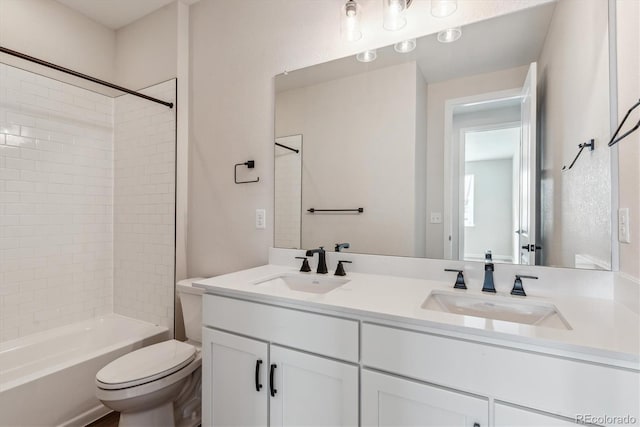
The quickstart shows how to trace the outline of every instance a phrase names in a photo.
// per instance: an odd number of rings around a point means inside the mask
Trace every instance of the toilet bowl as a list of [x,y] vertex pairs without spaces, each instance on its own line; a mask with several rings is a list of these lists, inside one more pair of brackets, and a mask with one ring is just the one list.
[[96,397],[106,406],[120,413],[119,426],[173,426],[188,427],[200,425],[201,351],[200,345],[201,333],[201,318],[200,309],[202,290],[191,286],[192,280],[178,282],[177,288],[185,319],[185,331],[189,341],[170,340],[149,346],[124,355],[102,368],[96,375]]

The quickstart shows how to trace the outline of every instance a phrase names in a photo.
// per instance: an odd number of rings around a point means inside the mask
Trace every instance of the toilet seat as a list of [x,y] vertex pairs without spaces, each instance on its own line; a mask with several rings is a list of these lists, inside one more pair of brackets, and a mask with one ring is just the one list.
[[173,373],[161,378],[132,387],[117,389],[106,389],[102,388],[102,384],[96,381],[97,386],[96,391],[96,397],[103,402],[108,401],[132,399],[136,399],[143,396],[147,396],[160,391],[182,381],[189,376],[195,371],[200,368],[202,362],[200,352],[193,361],[183,368]]
[[121,390],[153,382],[176,373],[193,362],[197,355],[196,348],[192,345],[176,340],[169,340],[134,351],[121,357],[102,368],[96,375],[96,383],[99,388],[105,390]]

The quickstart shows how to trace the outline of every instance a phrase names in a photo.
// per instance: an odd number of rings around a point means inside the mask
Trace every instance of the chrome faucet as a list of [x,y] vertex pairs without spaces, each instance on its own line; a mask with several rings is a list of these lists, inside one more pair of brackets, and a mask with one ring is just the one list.
[[319,257],[318,259],[317,274],[327,274],[328,272],[326,261],[326,252],[322,246],[317,249],[309,250],[306,251],[306,256],[313,256],[317,252]]
[[496,289],[495,289],[493,276],[494,268],[494,264],[492,260],[492,255],[490,250],[485,253],[485,263],[484,268],[485,272],[483,285],[482,290],[484,292],[496,293]]

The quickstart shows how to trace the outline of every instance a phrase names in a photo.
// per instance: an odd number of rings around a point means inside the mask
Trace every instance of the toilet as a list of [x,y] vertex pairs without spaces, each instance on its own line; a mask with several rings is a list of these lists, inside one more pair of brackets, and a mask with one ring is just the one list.
[[105,366],[96,375],[96,396],[105,406],[120,413],[119,426],[168,426],[191,427],[199,425],[201,421],[201,329],[202,325],[201,306],[203,290],[192,286],[197,279],[187,279],[177,283],[177,291],[181,304],[187,341],[170,340],[139,349],[123,356]]

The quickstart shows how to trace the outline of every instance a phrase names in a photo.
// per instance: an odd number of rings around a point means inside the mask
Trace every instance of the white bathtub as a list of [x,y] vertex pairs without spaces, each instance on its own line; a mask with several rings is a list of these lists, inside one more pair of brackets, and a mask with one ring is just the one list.
[[0,426],[82,426],[109,412],[95,397],[95,376],[98,370],[113,360],[136,349],[168,339],[168,328],[113,314],[99,318],[85,321],[16,339],[0,344]]

